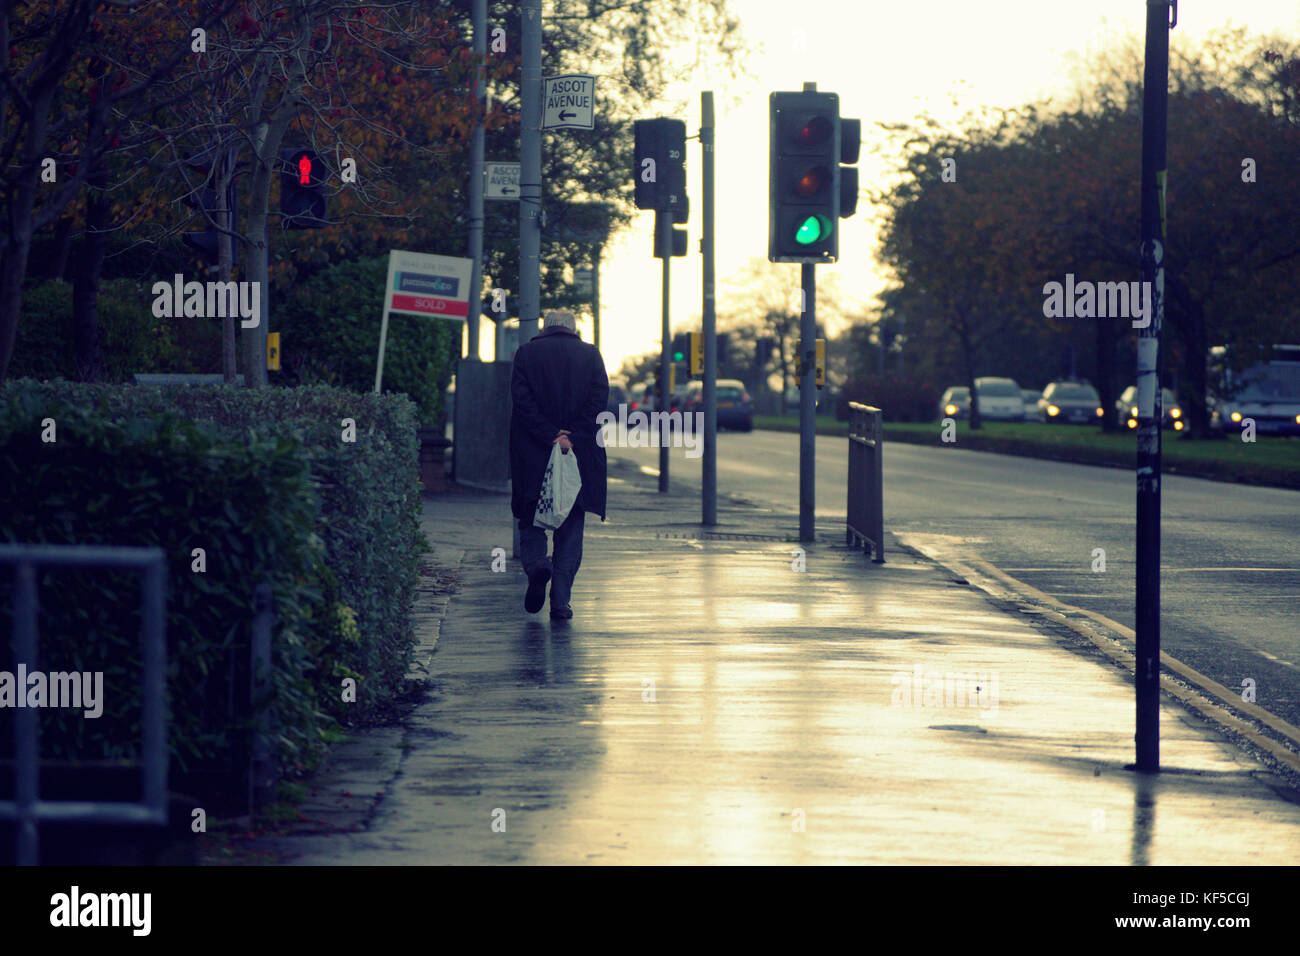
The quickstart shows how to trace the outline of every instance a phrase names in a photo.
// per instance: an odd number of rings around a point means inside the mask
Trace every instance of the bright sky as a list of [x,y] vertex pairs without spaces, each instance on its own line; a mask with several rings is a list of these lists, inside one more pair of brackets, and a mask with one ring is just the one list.
[[[719,293],[750,258],[767,256],[768,92],[801,89],[805,79],[839,95],[841,115],[862,119],[864,141],[860,177],[864,189],[888,181],[887,168],[869,155],[873,123],[909,121],[923,110],[948,123],[982,107],[1009,107],[1050,96],[1066,103],[1073,85],[1070,67],[1090,51],[1119,46],[1124,36],[1143,37],[1146,5],[1142,0],[1089,0],[1077,4],[1036,0],[933,0],[927,3],[882,3],[871,0],[730,0],[750,42],[749,79],[729,87],[716,77],[696,76],[670,93],[688,104],[684,113],[668,102],[661,115],[684,117],[689,137],[699,132],[699,91],[714,89],[716,110],[716,264]],[[658,348],[660,333],[660,262],[651,256],[653,213],[645,211],[605,249],[601,279],[602,352],[611,373],[627,358]],[[1227,26],[1248,26],[1252,34],[1300,33],[1300,5],[1294,0],[1251,0],[1248,22],[1230,17],[1233,3],[1183,0],[1171,43],[1198,43],[1208,33]],[[819,275],[837,271],[843,292],[867,303],[885,281],[873,258],[878,238],[865,200],[853,219],[841,221],[840,263],[819,268]],[[688,256],[672,260],[672,315],[675,332],[701,311],[701,259],[698,254],[701,156],[698,141],[687,141],[688,192],[691,197]],[[780,266],[797,288],[799,269],[794,264]],[[490,358],[493,347],[485,333],[482,355]],[[791,29],[795,23],[807,25],[806,39]],[[582,338],[591,341],[590,323],[583,323]]]

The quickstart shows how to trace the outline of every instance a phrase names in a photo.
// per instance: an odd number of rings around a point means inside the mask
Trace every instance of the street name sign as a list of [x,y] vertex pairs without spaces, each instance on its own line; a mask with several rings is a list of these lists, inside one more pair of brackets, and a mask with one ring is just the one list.
[[486,173],[486,180],[485,199],[492,200],[519,200],[520,162],[511,163],[489,163],[485,165]]
[[544,105],[543,129],[594,129],[594,99],[595,75],[567,74],[544,78]]

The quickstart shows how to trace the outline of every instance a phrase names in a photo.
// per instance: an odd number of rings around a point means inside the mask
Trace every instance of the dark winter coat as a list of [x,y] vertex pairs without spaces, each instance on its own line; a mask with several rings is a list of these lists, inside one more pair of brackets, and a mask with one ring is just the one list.
[[554,440],[561,429],[567,429],[577,458],[582,485],[577,503],[586,511],[606,517],[606,452],[597,442],[596,416],[607,409],[609,387],[603,359],[598,350],[564,327],[550,326],[516,350],[512,375],[512,413],[510,429],[510,460],[512,483],[512,513],[519,519],[532,519]]

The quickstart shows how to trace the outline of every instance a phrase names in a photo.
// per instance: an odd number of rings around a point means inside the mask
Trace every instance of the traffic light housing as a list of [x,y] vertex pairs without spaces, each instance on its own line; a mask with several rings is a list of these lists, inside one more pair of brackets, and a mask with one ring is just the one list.
[[859,158],[861,127],[860,120],[840,118],[838,94],[807,89],[800,92],[773,92],[770,96],[769,226],[769,260],[775,262],[828,263],[838,260],[839,233],[838,220],[856,213],[859,174],[854,166]]
[[687,206],[685,168],[685,121],[676,119],[659,118],[634,121],[634,201],[637,209],[674,210],[674,222],[682,223],[686,221],[684,211],[678,213],[679,207]]
[[858,171],[855,166],[859,159],[861,136],[861,120],[840,117],[839,121],[840,131],[839,203],[838,214],[839,218],[851,218],[855,213],[857,208],[859,185]]
[[284,229],[322,228],[328,225],[326,218],[325,169],[315,151],[309,148],[290,148],[281,150],[281,205],[282,225]]
[[837,94],[807,90],[800,92],[773,92],[770,96],[769,233],[769,260],[774,262],[827,263],[837,260],[840,187],[840,132]]
[[[688,244],[687,231],[673,226],[670,233],[671,237],[671,243],[670,256],[675,257],[682,257],[687,255]],[[653,256],[659,258],[665,258],[658,230],[656,229],[653,247]]]
[[705,365],[704,344],[703,332],[689,332],[689,367],[692,378],[703,374]]
[[[217,218],[217,189],[211,185],[204,185],[184,199],[185,203],[201,211],[202,215],[203,231],[186,233],[182,237],[183,243],[198,253],[206,265],[215,266],[219,263],[219,232],[216,226]],[[228,231],[237,232],[236,202],[237,196],[233,176],[227,188],[226,205],[228,212]],[[232,239],[231,248],[232,266],[238,263],[239,241]]]
[[674,364],[682,362],[685,360],[690,344],[688,333],[679,333],[674,335],[672,342],[671,359]]

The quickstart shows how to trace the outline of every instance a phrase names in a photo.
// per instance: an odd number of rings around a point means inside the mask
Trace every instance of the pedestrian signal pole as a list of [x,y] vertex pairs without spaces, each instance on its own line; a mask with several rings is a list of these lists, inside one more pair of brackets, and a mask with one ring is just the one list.
[[1138,328],[1137,359],[1138,416],[1137,457],[1135,623],[1136,770],[1147,772],[1159,771],[1160,636],[1159,632],[1160,560],[1161,390],[1159,386],[1159,344],[1164,311],[1166,222],[1165,213],[1167,97],[1169,32],[1176,21],[1176,0],[1172,3],[1175,19],[1170,21],[1171,0],[1147,0],[1147,10],[1142,120],[1141,207],[1141,276],[1151,290],[1151,313],[1133,324]]
[[682,120],[660,118],[634,121],[634,201],[637,209],[653,209],[655,213],[654,256],[662,258],[661,301],[662,321],[660,370],[655,411],[661,415],[658,492],[667,493],[669,486],[669,446],[671,435],[666,417],[671,405],[670,258],[686,255],[686,232],[674,226],[687,222],[689,205],[685,187],[685,124]]
[[856,168],[860,138],[860,121],[840,118],[838,94],[818,91],[815,83],[805,81],[802,92],[773,92],[770,97],[769,261],[801,263],[800,423],[799,512],[799,539],[806,541],[815,540],[816,309],[816,264],[838,261],[839,241],[838,219],[851,217],[856,209],[858,178]]

